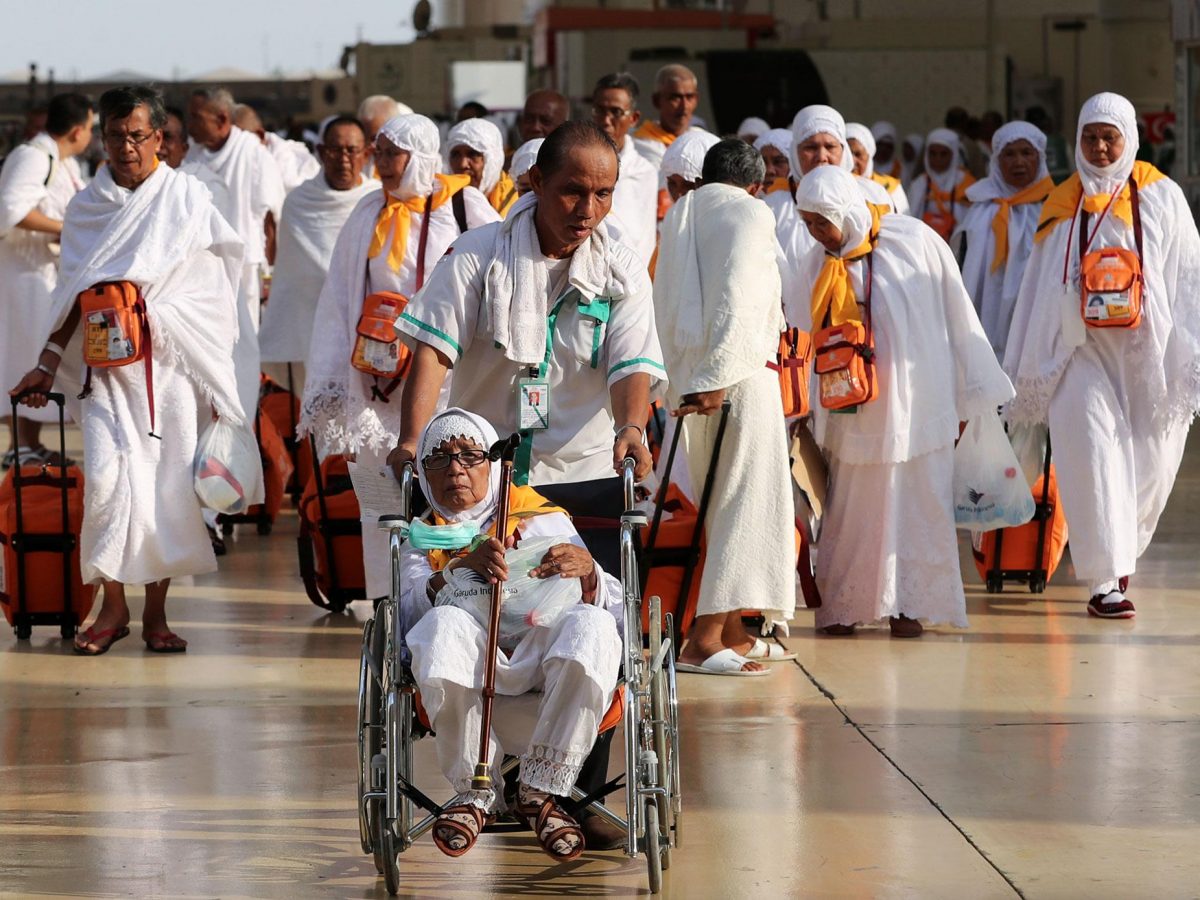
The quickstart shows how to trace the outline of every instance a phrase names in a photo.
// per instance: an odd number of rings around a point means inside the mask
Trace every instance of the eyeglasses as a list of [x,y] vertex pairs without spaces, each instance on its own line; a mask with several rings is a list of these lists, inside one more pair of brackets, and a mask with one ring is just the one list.
[[453,460],[457,460],[463,468],[469,468],[479,465],[488,459],[488,452],[481,450],[464,450],[456,453],[447,453],[437,452],[425,457],[423,461],[423,467],[427,470],[438,470],[447,469]]
[[611,118],[618,121],[632,114],[632,110],[615,107],[609,107],[597,105],[592,105],[592,115],[600,119]]
[[365,151],[366,147],[339,147],[323,146],[322,152],[335,157],[339,157],[352,158],[361,154]]
[[139,147],[150,139],[155,135],[156,131],[144,132],[134,132],[126,134],[121,134],[106,132],[103,136],[104,142],[111,147],[119,148],[130,142],[134,147]]

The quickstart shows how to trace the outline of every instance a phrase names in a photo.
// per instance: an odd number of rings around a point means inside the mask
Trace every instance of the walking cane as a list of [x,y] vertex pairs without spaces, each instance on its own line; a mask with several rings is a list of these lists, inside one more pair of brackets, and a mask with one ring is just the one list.
[[[473,790],[490,790],[492,781],[489,774],[489,752],[491,718],[494,700],[500,617],[503,582],[497,581],[491,589],[489,625],[482,696],[483,700],[479,755],[471,785]],[[490,447],[489,458],[493,462],[499,459],[501,467],[496,526],[496,535],[503,546],[505,541],[515,454],[523,437],[517,432]]]

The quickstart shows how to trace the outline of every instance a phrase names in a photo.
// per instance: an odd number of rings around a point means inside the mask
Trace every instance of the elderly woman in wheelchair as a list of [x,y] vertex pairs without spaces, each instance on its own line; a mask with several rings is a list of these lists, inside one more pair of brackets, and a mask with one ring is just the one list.
[[[465,854],[500,808],[503,791],[470,789],[480,741],[483,675],[491,584],[504,583],[493,727],[488,744],[493,786],[502,786],[500,764],[504,753],[521,756],[515,813],[529,823],[541,847],[558,862],[576,859],[584,849],[583,832],[558,799],[569,795],[612,698],[622,658],[620,582],[596,565],[566,514],[529,487],[512,487],[508,520],[499,532],[496,526],[499,468],[487,455],[498,436],[486,419],[454,408],[434,417],[420,438],[417,473],[432,511],[412,526],[402,561],[401,613],[414,676],[433,732],[440,766],[456,792],[433,826],[433,842],[450,857]],[[539,694],[534,721],[519,713],[533,704],[517,699],[532,692]]]

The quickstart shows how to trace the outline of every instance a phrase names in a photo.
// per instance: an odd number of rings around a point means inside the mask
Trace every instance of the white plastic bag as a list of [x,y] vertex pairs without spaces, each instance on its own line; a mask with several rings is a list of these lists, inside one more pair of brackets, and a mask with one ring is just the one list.
[[201,504],[222,514],[240,514],[255,501],[260,492],[259,487],[262,480],[261,456],[253,433],[247,426],[234,426],[219,417],[205,429],[198,443],[194,465],[194,488]]
[[[517,549],[508,550],[505,555],[510,577],[504,584],[501,606],[499,642],[502,646],[513,646],[534,627],[551,627],[567,609],[581,601],[583,588],[578,578],[531,578],[528,573],[538,566],[551,547],[570,542],[571,538],[565,535],[525,539]],[[438,605],[453,605],[468,611],[486,631],[489,623],[491,586],[470,569],[455,567],[447,578],[447,586],[438,594]]]
[[1043,475],[1047,447],[1048,429],[1044,423],[1037,425],[1009,425],[1008,430],[1009,440],[1027,482],[1031,489]]
[[958,528],[978,532],[1022,525],[1031,520],[1035,511],[1034,500],[998,415],[990,414],[970,420],[954,452],[954,495],[955,520]]

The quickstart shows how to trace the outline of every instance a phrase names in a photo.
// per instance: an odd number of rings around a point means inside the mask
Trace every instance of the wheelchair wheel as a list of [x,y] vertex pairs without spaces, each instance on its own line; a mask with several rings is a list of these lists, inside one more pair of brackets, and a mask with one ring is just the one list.
[[377,866],[384,878],[386,890],[393,897],[399,893],[399,842],[391,825],[384,814],[383,804],[380,804],[379,813],[375,818],[375,841]]
[[673,756],[669,731],[666,676],[664,668],[655,675],[651,687],[651,727],[654,752],[658,760],[657,787],[665,788],[666,795],[659,794],[654,796],[653,803],[657,811],[657,820],[662,826],[663,839],[661,854],[663,871],[670,868],[670,858],[672,814],[671,783],[670,767]]
[[378,685],[372,673],[369,655],[372,651],[372,640],[374,620],[369,620],[364,627],[360,663],[357,710],[359,763],[358,768],[358,802],[360,841],[364,854],[372,854],[374,838],[371,819],[368,813],[375,803],[364,803],[362,798],[371,788],[371,761],[376,751],[370,736],[374,730],[369,727],[369,709],[378,706]]
[[[366,698],[364,738],[362,762],[364,769],[365,780],[372,792],[383,791],[385,779],[381,773],[377,760],[381,761],[384,747],[384,730],[385,724],[382,688],[377,672],[382,672],[386,643],[386,630],[383,626],[380,617],[376,616],[372,621],[368,655],[363,661],[367,668],[366,679]],[[384,857],[383,848],[379,840],[379,825],[386,820],[386,802],[380,798],[368,801],[364,814],[370,839],[370,851],[373,855],[376,870],[384,875]],[[377,668],[372,668],[372,661]]]
[[676,671],[674,654],[669,654],[665,661],[663,672],[665,680],[667,698],[668,744],[669,758],[666,763],[666,776],[671,808],[671,816],[669,823],[673,848],[682,847],[682,804],[681,745]]
[[648,798],[645,802],[644,814],[645,830],[643,842],[643,848],[647,862],[649,890],[654,895],[660,894],[662,887],[662,875],[663,871],[659,825],[658,807],[654,798]]

